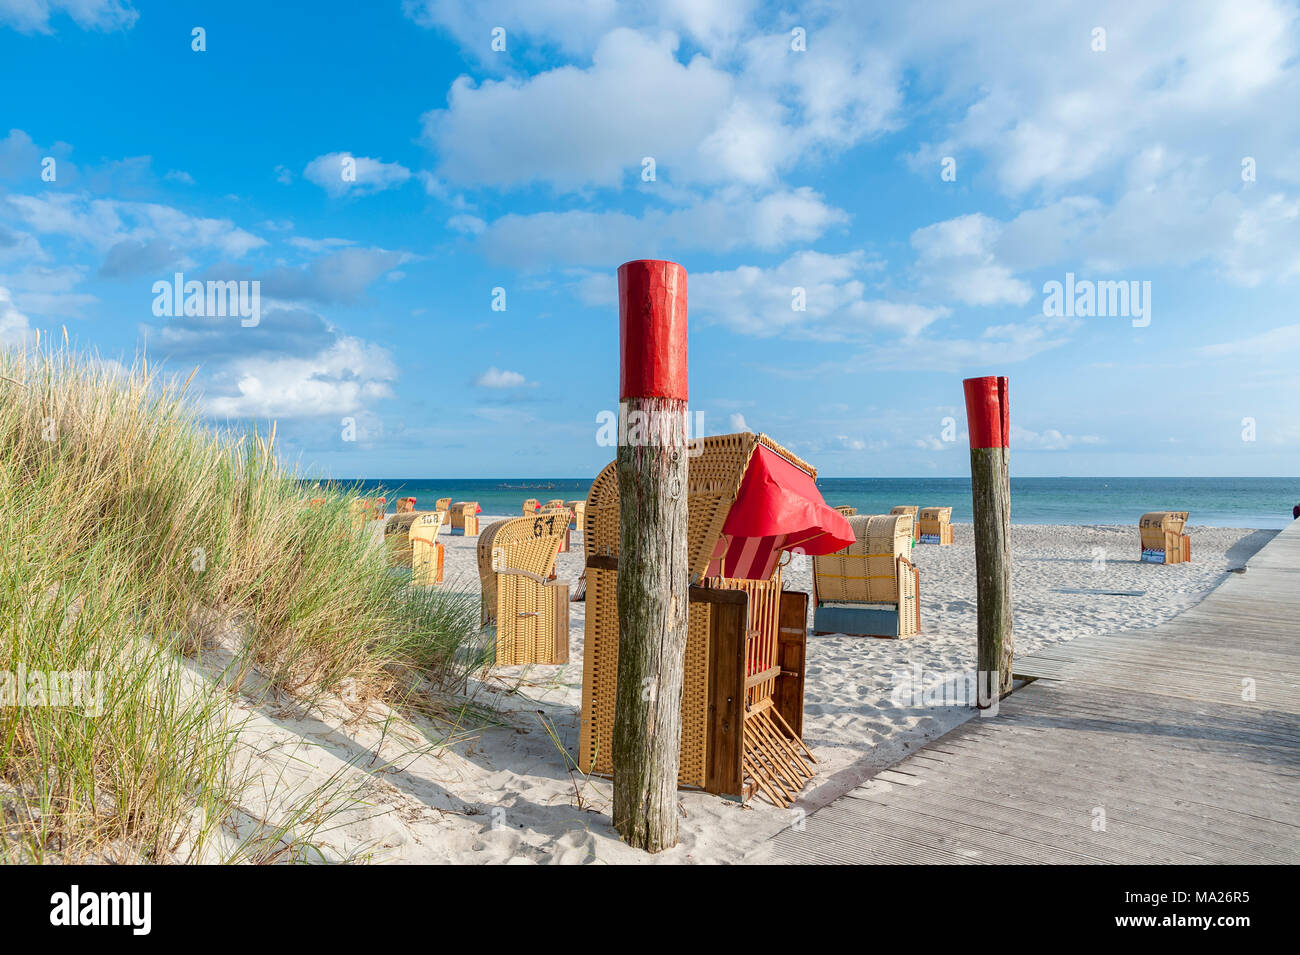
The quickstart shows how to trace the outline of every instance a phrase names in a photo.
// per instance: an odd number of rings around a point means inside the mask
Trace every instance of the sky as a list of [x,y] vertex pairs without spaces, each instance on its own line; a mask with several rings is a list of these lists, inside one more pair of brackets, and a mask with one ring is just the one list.
[[[30,349],[39,330],[124,367],[140,360],[186,377],[204,415],[218,426],[276,423],[280,454],[307,474],[340,478],[589,477],[612,458],[597,421],[618,403],[617,265],[633,258],[668,258],[686,267],[689,289],[690,406],[708,433],[761,430],[817,466],[821,476],[963,476],[969,469],[961,379],[982,374],[1010,377],[1013,475],[1300,475],[1300,9],[1283,0],[914,3],[554,0],[407,0],[189,3],[140,0],[0,0],[0,344]],[[257,315],[166,315],[155,283],[256,282]]]

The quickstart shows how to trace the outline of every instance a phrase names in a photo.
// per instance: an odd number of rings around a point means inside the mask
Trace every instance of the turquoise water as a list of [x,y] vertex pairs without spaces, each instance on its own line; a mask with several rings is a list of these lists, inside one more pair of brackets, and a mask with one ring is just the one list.
[[[1165,509],[1190,511],[1190,525],[1280,529],[1290,523],[1292,506],[1300,502],[1300,478],[1012,478],[1011,486],[1013,523],[1080,524],[1135,524],[1144,511]],[[584,498],[590,486],[590,479],[510,479],[466,480],[382,480],[357,482],[366,494],[384,493],[390,501],[399,496],[417,496],[417,507],[430,506],[438,497],[478,501],[486,515],[514,515],[525,498],[574,500]],[[952,478],[833,478],[817,481],[828,504],[852,504],[862,513],[884,513],[893,505],[952,506],[955,522],[969,522],[971,506],[969,479]]]

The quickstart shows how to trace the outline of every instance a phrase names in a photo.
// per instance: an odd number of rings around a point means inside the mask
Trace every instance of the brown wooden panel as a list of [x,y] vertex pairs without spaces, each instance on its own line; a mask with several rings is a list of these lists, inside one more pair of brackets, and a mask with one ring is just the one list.
[[716,602],[711,611],[709,693],[707,721],[708,730],[705,789],[710,793],[741,796],[743,743],[743,708],[745,672],[745,632],[748,615],[746,594],[742,591],[732,591],[740,600],[730,597]]
[[798,737],[802,738],[806,656],[806,630],[808,594],[796,591],[781,591],[778,619],[778,662],[782,673],[776,680],[773,700],[777,711]]

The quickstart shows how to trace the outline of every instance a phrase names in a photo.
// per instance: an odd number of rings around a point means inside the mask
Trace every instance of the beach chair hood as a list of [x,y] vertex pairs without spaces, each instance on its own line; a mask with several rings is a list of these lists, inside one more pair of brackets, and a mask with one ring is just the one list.
[[811,555],[834,553],[856,540],[853,531],[843,515],[826,505],[810,474],[766,446],[758,445],[751,456],[736,499],[728,513],[708,573],[736,578],[765,579],[771,575],[782,551],[797,551]]

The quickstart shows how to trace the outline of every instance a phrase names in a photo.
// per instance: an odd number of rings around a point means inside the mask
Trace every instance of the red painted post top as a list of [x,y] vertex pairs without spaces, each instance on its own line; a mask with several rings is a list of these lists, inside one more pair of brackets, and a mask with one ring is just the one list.
[[677,263],[659,260],[636,260],[622,264],[618,270],[620,337],[620,398],[656,397],[685,400],[688,396],[687,321],[687,278],[685,269]]
[[1008,378],[990,376],[966,379],[963,383],[967,412],[970,448],[1009,448],[1009,419]]

